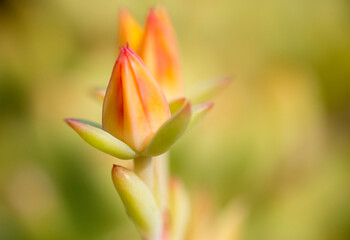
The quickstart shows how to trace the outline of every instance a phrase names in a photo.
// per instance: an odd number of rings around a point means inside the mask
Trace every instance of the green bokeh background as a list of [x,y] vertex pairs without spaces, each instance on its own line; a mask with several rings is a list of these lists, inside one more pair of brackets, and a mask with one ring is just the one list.
[[233,76],[234,82],[215,99],[216,106],[201,123],[178,142],[171,153],[171,172],[182,178],[191,194],[200,191],[207,191],[212,195],[218,210],[232,199],[241,198],[250,209],[244,226],[243,240],[350,240],[350,3],[345,0],[296,1],[288,0],[245,1],[241,0],[120,1],[46,0],[1,0],[0,5],[0,240],[97,239],[138,239],[137,232],[127,217],[110,177],[111,166],[118,161],[86,145],[62,120],[66,117],[79,117],[99,122],[101,117],[101,105],[91,97],[93,87],[106,87],[117,55],[117,16],[119,7],[127,6],[139,21],[143,22],[149,8],[160,2],[167,7],[178,36],[186,88],[188,92],[202,81],[224,75]]

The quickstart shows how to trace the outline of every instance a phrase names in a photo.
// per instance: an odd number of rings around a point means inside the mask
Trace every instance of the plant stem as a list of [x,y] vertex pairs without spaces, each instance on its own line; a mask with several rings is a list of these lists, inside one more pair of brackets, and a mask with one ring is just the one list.
[[154,193],[154,174],[152,157],[139,157],[134,159],[134,172],[142,179],[144,183],[148,186],[152,193]]

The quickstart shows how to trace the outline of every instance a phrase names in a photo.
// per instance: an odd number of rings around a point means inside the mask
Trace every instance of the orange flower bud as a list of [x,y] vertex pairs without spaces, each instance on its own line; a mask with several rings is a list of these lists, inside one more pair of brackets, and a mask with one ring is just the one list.
[[119,13],[118,25],[119,35],[119,46],[124,46],[128,43],[132,49],[138,50],[141,40],[142,40],[143,30],[142,28],[129,12],[127,9],[121,9]]
[[103,111],[102,128],[112,135],[130,146],[137,151],[142,151],[146,146],[154,134],[164,122],[170,118],[170,112],[168,104],[160,86],[147,69],[141,59],[129,46],[122,48],[119,56],[114,67],[112,75],[104,98]]
[[178,48],[173,29],[166,10],[162,7],[157,7],[150,10],[147,20],[144,35],[139,52],[141,57],[150,71],[159,83],[163,90],[169,102],[177,98],[183,97],[183,89],[182,76],[179,55]]

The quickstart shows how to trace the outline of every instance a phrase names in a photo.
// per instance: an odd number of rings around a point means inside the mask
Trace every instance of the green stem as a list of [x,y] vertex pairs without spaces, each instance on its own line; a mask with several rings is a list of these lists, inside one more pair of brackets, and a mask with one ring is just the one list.
[[152,157],[139,157],[134,159],[134,172],[142,179],[144,183],[148,186],[152,193],[154,193],[154,177],[153,164]]

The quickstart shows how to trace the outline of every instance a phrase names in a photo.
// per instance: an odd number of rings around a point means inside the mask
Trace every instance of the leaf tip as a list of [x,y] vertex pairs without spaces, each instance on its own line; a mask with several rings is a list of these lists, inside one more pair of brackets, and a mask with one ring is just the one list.
[[192,106],[190,102],[191,101],[187,101],[185,104],[184,108],[183,106],[185,112],[188,114],[191,114],[191,108]]
[[112,175],[113,175],[123,172],[123,171],[125,168],[119,165],[113,164],[112,171]]
[[70,126],[73,128],[75,127],[78,122],[76,119],[72,118],[64,118],[63,120]]
[[206,108],[204,109],[209,110],[214,107],[215,103],[213,102],[206,102],[208,103],[203,103],[203,108]]
[[79,122],[80,119],[70,118],[65,118],[64,121],[71,127],[76,131],[77,131],[81,130],[84,126],[84,122],[83,124],[80,120]]
[[105,90],[103,89],[95,88],[91,90],[91,95],[96,99],[97,99],[102,102],[104,101],[105,94]]

